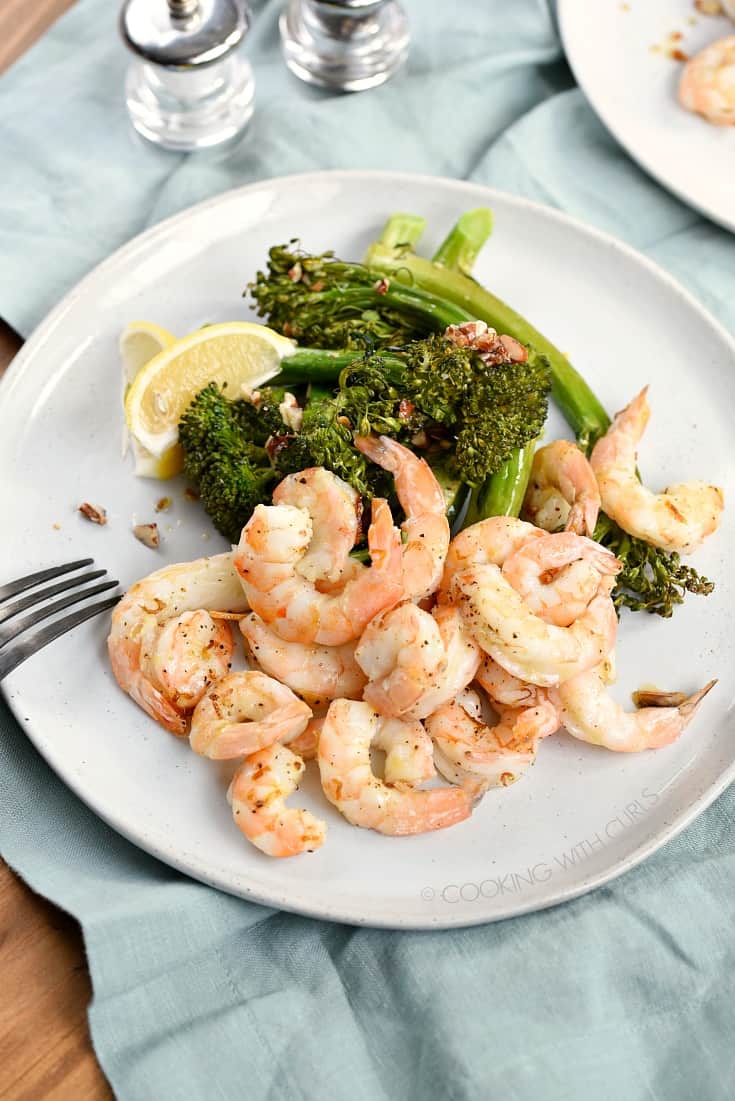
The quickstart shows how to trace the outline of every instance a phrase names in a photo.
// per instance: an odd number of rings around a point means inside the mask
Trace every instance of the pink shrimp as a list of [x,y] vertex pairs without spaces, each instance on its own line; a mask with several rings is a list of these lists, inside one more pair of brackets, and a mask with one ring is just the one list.
[[337,700],[330,705],[319,741],[318,758],[323,788],[327,797],[352,824],[390,835],[415,834],[448,827],[467,819],[471,810],[471,799],[465,791],[457,787],[426,790],[391,786],[373,774],[370,758],[370,748],[386,722],[393,724],[398,720],[386,720],[364,702]]
[[374,437],[356,436],[354,442],[356,447],[376,464],[393,474],[397,496],[406,516],[402,528],[405,538],[402,550],[402,570],[405,596],[409,599],[419,600],[434,593],[440,582],[450,540],[450,532],[444,495],[428,463],[394,440],[386,436]]

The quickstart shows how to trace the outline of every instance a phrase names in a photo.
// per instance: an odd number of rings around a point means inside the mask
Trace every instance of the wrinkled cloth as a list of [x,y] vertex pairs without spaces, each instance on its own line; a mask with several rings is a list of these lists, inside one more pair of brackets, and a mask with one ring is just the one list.
[[[81,922],[93,984],[90,1024],[96,1054],[120,1101],[323,1100],[352,1101],[501,1098],[505,1101],[678,1101],[735,1096],[735,834],[733,789],[640,868],[589,895],[554,909],[475,929],[428,933],[396,933],[336,925],[284,914],[227,896],[190,880],[133,847],[94,816],[48,769],[0,700],[0,840],[3,856],[31,886]],[[553,7],[541,0],[407,1],[413,35],[408,69],[381,89],[348,97],[309,89],[288,74],[280,56],[277,27],[280,0],[256,4],[249,48],[257,79],[257,109],[247,136],[230,149],[191,157],[154,150],[131,134],[122,98],[126,55],[115,34],[115,8],[105,0],[82,0],[0,82],[0,314],[25,335],[78,279],[122,242],[163,217],[235,185],[288,172],[334,168],[385,168],[468,178],[552,204],[625,239],[669,269],[730,327],[735,328],[735,240],[671,197],[632,163],[593,115],[564,64]]]

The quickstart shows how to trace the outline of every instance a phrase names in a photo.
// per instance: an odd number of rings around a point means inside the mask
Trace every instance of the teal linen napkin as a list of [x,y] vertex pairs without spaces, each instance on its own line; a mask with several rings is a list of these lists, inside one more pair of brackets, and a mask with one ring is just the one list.
[[[105,826],[54,777],[0,701],[0,840],[3,856],[33,887],[77,917],[82,924],[94,989],[89,1021],[97,1055],[120,1101],[247,1101],[427,1099],[529,1101],[680,1101],[735,1096],[735,1019],[732,1012],[735,963],[735,795],[732,790],[642,867],[584,898],[539,914],[460,932],[411,934],[358,929],[283,914],[216,893],[140,852]],[[597,122],[563,66],[553,12],[543,0],[409,2],[414,36],[408,70],[383,89],[349,98],[315,92],[290,79],[279,57],[276,24],[280,1],[256,5],[251,51],[258,82],[258,111],[247,139],[229,151],[194,158],[161,153],[139,143],[127,129],[121,90],[125,58],[114,37],[114,14],[105,0],[82,0],[0,84],[0,312],[26,335],[64,291],[113,248],[149,224],[203,197],[254,179],[308,169],[378,167],[469,177],[556,205],[630,241],[670,270],[735,329],[735,241],[663,192],[633,165]]]

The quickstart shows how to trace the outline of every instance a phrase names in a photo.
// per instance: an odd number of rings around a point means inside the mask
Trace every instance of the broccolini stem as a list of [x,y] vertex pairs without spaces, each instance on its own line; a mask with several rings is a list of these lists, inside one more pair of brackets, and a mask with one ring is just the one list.
[[272,384],[280,386],[292,386],[304,383],[328,383],[335,384],[342,370],[362,355],[362,351],[354,350],[341,352],[314,348],[305,348],[299,347],[294,354],[282,359],[280,372],[274,378]]
[[[461,518],[461,526],[466,527],[494,515],[519,516],[527,487],[537,440],[528,442],[522,449],[516,451],[495,474],[486,479],[484,483],[471,489],[466,510]],[[493,226],[492,212],[486,208],[477,208],[462,215],[452,228],[432,259],[432,264],[442,266],[449,272],[460,272],[469,278],[477,256],[491,233]]]
[[477,256],[492,233],[493,225],[493,214],[488,208],[478,208],[466,212],[459,218],[433,256],[432,263],[452,271],[461,273],[470,278]]
[[520,513],[529,480],[535,450],[538,440],[533,440],[517,451],[504,463],[501,469],[487,479],[483,484],[472,489],[467,510],[464,517],[462,526],[466,527],[492,516],[508,516],[517,517]]
[[379,245],[387,249],[397,249],[402,248],[414,250],[422,236],[426,226],[426,219],[417,215],[402,213],[394,213],[389,218],[384,227],[378,240]]
[[368,251],[365,261],[369,267],[394,277],[390,290],[396,290],[396,280],[401,279],[460,308],[473,319],[483,320],[501,333],[505,333],[545,354],[549,359],[552,377],[552,394],[558,406],[576,435],[581,446],[588,450],[609,426],[610,420],[605,410],[591,389],[565,356],[556,347],[517,312],[479,284],[462,273],[448,270],[410,253],[400,258],[376,242]]

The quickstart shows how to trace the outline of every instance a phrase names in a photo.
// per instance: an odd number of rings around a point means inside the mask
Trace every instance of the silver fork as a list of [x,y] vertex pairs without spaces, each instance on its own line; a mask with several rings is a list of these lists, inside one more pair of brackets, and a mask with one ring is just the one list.
[[[99,569],[77,575],[30,593],[26,592],[45,582],[93,564],[93,558],[86,558],[32,573],[0,587],[0,681],[24,661],[49,643],[87,620],[115,606],[123,594],[119,593],[99,602],[83,607],[10,645],[11,641],[48,618],[68,607],[113,588],[120,583],[116,580],[109,580],[90,587],[80,588],[90,582],[105,575],[107,570]],[[25,617],[18,614],[38,604],[43,605]],[[48,604],[50,598],[64,592],[69,594]]]

